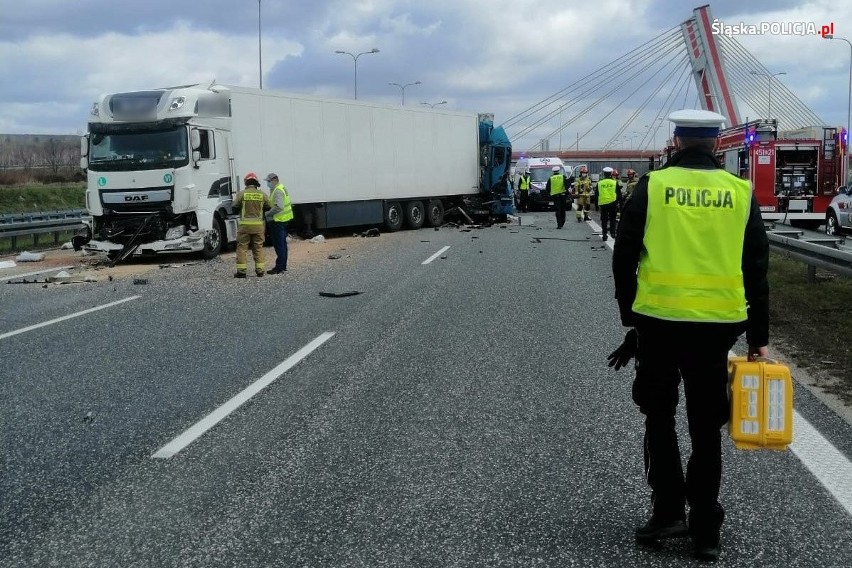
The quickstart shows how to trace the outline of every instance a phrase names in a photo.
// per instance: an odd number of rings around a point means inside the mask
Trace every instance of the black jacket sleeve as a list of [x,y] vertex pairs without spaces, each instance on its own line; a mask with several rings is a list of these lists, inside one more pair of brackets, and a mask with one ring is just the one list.
[[750,346],[757,347],[768,345],[769,335],[768,323],[769,319],[769,294],[768,275],[769,247],[768,240],[756,197],[752,195],[750,214],[745,231],[742,261],[742,268],[746,300],[748,307],[748,319],[746,333],[747,342]]
[[648,176],[643,176],[638,182],[631,199],[625,202],[622,211],[613,252],[612,264],[616,298],[618,302],[622,325],[631,327],[636,325],[636,315],[632,310],[632,306],[635,299],[637,288],[637,272],[643,244],[648,202]]

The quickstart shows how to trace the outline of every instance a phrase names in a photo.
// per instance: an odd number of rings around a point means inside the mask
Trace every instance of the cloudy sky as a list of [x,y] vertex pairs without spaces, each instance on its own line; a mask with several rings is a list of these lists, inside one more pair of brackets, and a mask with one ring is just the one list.
[[[596,70],[690,17],[701,1],[663,0],[294,0],[261,0],[263,87],[338,98],[353,97],[353,60],[335,49],[356,53],[378,48],[381,53],[361,56],[358,61],[358,99],[399,105],[401,90],[387,83],[422,82],[405,89],[406,105],[447,100],[446,109],[494,113],[499,124],[578,80]],[[0,0],[0,133],[83,133],[90,104],[102,93],[207,81],[246,86],[258,86],[258,0],[126,0]],[[771,72],[786,72],[781,81],[827,123],[840,126],[846,122],[850,45],[811,36],[763,36],[736,37]],[[576,115],[582,104],[562,112],[564,147],[583,134],[582,148],[608,143],[630,116],[636,115],[618,144],[623,147],[637,145],[676,83],[648,70],[648,84],[641,88],[605,81],[588,101],[612,90],[612,95],[581,118]],[[852,0],[778,0],[772,1],[710,0],[712,15],[726,23],[793,22],[834,23],[836,35],[852,38]],[[560,116],[532,130],[533,117],[508,129],[516,149],[525,150],[560,126]],[[634,90],[645,91],[665,82],[643,109],[641,97],[626,97]],[[693,108],[697,102],[693,83],[676,106]],[[759,112],[743,104],[742,113],[755,118]],[[662,62],[670,50],[662,49],[653,57]]]

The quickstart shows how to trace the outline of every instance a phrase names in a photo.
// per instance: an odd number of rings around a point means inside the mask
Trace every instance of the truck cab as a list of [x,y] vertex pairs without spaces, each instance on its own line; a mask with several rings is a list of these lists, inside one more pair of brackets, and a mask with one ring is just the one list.
[[200,252],[206,259],[216,256],[227,242],[235,240],[236,222],[231,216],[230,204],[234,185],[229,152],[229,110],[227,94],[190,86],[105,95],[92,105],[88,133],[81,141],[81,165],[87,172],[86,206],[92,217],[89,233],[83,245],[88,250],[105,252],[115,260],[133,254],[175,252]]

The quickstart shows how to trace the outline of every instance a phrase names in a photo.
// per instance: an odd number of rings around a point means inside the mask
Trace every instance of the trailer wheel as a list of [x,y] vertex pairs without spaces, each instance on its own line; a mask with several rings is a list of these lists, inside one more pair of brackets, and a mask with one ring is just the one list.
[[402,227],[404,216],[403,210],[399,202],[388,202],[385,206],[385,215],[384,224],[388,232],[396,232]]
[[435,199],[429,201],[426,208],[425,223],[431,227],[438,227],[443,224],[444,214],[444,208],[442,202],[439,200]]
[[826,234],[833,236],[838,236],[840,233],[840,228],[838,220],[834,212],[827,212],[826,221],[826,228],[825,230]]
[[223,248],[223,244],[226,238],[226,233],[223,221],[217,215],[214,219],[212,230],[207,233],[204,239],[204,248],[201,254],[205,260],[209,260],[215,258]]
[[420,228],[423,226],[425,219],[425,210],[422,201],[412,201],[405,204],[405,220],[408,227],[415,230]]

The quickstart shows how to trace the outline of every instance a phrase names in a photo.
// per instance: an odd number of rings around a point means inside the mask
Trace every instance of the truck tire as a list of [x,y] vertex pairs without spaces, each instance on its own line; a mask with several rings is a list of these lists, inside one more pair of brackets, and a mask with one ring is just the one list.
[[223,247],[226,236],[226,232],[223,221],[217,216],[214,219],[213,227],[211,231],[206,234],[204,241],[204,248],[201,254],[206,261],[214,258],[219,254]]
[[443,204],[439,199],[434,199],[427,203],[425,219],[425,224],[430,227],[438,227],[443,224],[444,214],[444,209]]
[[421,201],[412,201],[405,204],[405,220],[408,227],[415,230],[420,228],[423,226],[425,219],[425,209]]
[[404,218],[404,213],[402,207],[399,202],[387,202],[385,206],[384,224],[387,231],[390,232],[394,232],[399,231],[402,226]]
[[826,234],[833,236],[838,236],[840,233],[840,225],[836,216],[833,212],[829,211],[826,217],[826,226],[825,230]]

